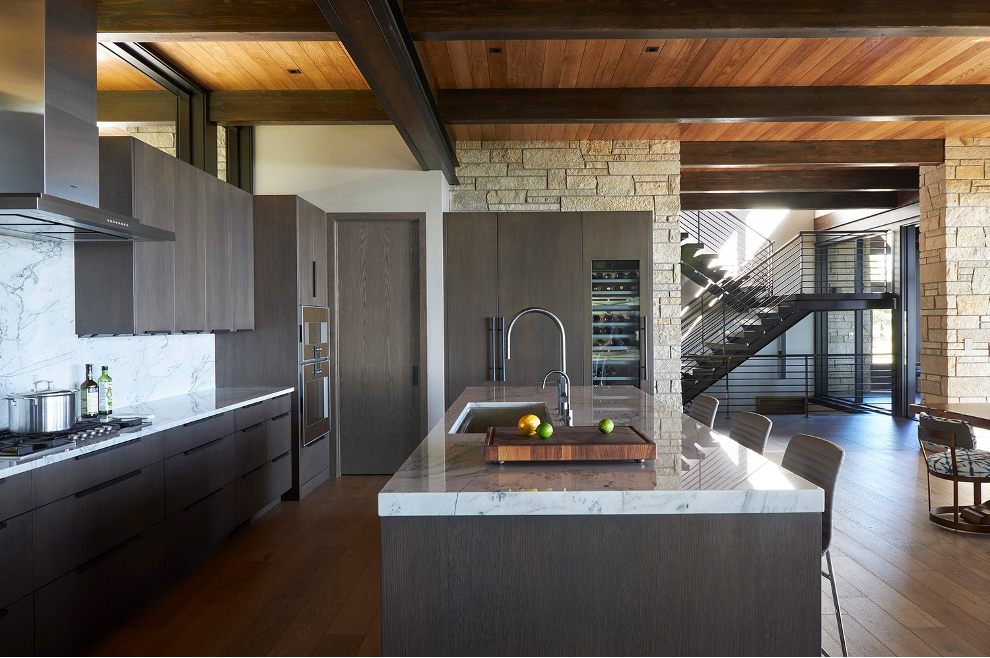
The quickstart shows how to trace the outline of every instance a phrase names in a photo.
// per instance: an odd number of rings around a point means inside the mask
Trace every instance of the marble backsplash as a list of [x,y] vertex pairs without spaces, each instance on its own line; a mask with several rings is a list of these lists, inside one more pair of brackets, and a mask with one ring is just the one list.
[[[114,382],[114,403],[118,407],[215,387],[215,340],[212,334],[79,338],[74,331],[74,250],[71,244],[34,241],[0,236],[0,396],[31,390],[34,380],[49,379],[60,388],[77,388],[85,378],[85,363],[93,363],[97,372],[102,365],[108,365]],[[7,404],[0,405],[0,427],[7,427]]]

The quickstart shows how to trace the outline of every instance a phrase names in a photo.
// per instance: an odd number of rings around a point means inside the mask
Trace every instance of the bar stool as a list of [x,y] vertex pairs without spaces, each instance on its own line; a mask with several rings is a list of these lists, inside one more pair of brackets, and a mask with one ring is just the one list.
[[751,412],[740,412],[734,420],[728,436],[743,446],[763,456],[772,426],[772,421],[765,416]]
[[[990,523],[972,523],[960,518],[961,514],[975,512],[959,506],[959,483],[972,483],[974,487],[974,505],[981,509],[976,511],[978,516],[983,516],[990,507],[990,501],[981,505],[981,483],[990,483],[990,452],[976,449],[972,426],[961,420],[944,419],[921,414],[919,418],[919,441],[926,464],[930,521],[942,527],[967,532],[990,533]],[[932,506],[930,477],[951,481],[953,488],[953,504],[949,506]]]
[[702,424],[712,429],[719,404],[719,400],[713,397],[704,395],[699,395],[692,401],[692,405],[688,414],[691,418]]
[[830,554],[830,545],[832,533],[832,514],[834,494],[838,476],[844,457],[844,451],[833,443],[821,438],[804,434],[797,434],[791,439],[786,449],[781,463],[782,467],[822,488],[825,494],[825,508],[822,517],[822,553],[826,560],[828,572],[822,571],[822,576],[830,582],[841,647],[843,656],[848,656],[834,574]]

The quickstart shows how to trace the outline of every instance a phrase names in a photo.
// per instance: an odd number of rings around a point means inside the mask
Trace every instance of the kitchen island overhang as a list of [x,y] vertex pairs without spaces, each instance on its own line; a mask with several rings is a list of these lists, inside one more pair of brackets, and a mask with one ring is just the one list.
[[[383,649],[384,655],[817,655],[820,645],[820,579],[822,490],[722,436],[686,420],[680,454],[644,464],[583,462],[493,465],[482,461],[482,434],[447,434],[467,403],[551,400],[536,387],[486,387],[468,388],[379,495],[382,537]],[[663,422],[653,410],[653,399],[636,388],[574,388],[575,424],[595,424],[602,416],[649,431]]]

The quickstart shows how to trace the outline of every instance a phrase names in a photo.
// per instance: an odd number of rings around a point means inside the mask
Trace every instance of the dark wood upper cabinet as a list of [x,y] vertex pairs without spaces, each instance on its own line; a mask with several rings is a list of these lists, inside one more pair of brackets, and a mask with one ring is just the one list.
[[325,212],[302,199],[297,200],[297,235],[298,301],[300,305],[317,306],[327,306],[327,221]]
[[206,178],[200,170],[183,162],[177,162],[177,187],[176,198],[180,201],[175,214],[175,258],[177,266],[175,272],[175,310],[176,316],[175,329],[179,332],[207,331],[206,310],[206,233],[207,221],[205,205],[206,201]]
[[131,137],[106,137],[100,139],[100,207],[131,216],[147,224],[175,232],[175,242],[147,243],[81,243],[76,245],[76,333],[81,335],[162,333],[249,330],[254,328],[253,196]]
[[233,321],[232,329],[236,331],[253,330],[255,326],[254,267],[253,195],[236,188],[231,188],[232,224],[232,234],[231,285],[233,305],[232,311]]

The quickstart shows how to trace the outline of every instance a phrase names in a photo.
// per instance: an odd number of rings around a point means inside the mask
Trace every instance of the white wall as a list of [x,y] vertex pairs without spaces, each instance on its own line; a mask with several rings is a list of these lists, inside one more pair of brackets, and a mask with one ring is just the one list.
[[[85,378],[84,363],[109,366],[114,382],[114,400],[116,409],[136,403],[214,387],[215,340],[212,334],[189,335],[79,338],[75,335],[74,250],[71,244],[43,242],[0,236],[0,395],[29,391],[36,379],[49,379],[59,388],[78,388]],[[7,427],[7,404],[0,401],[0,428]]]
[[426,214],[428,401],[430,427],[439,421],[444,410],[443,215],[448,206],[448,186],[440,171],[422,172],[397,131],[390,126],[264,126],[255,129],[255,194],[296,194],[328,212],[421,212]]

